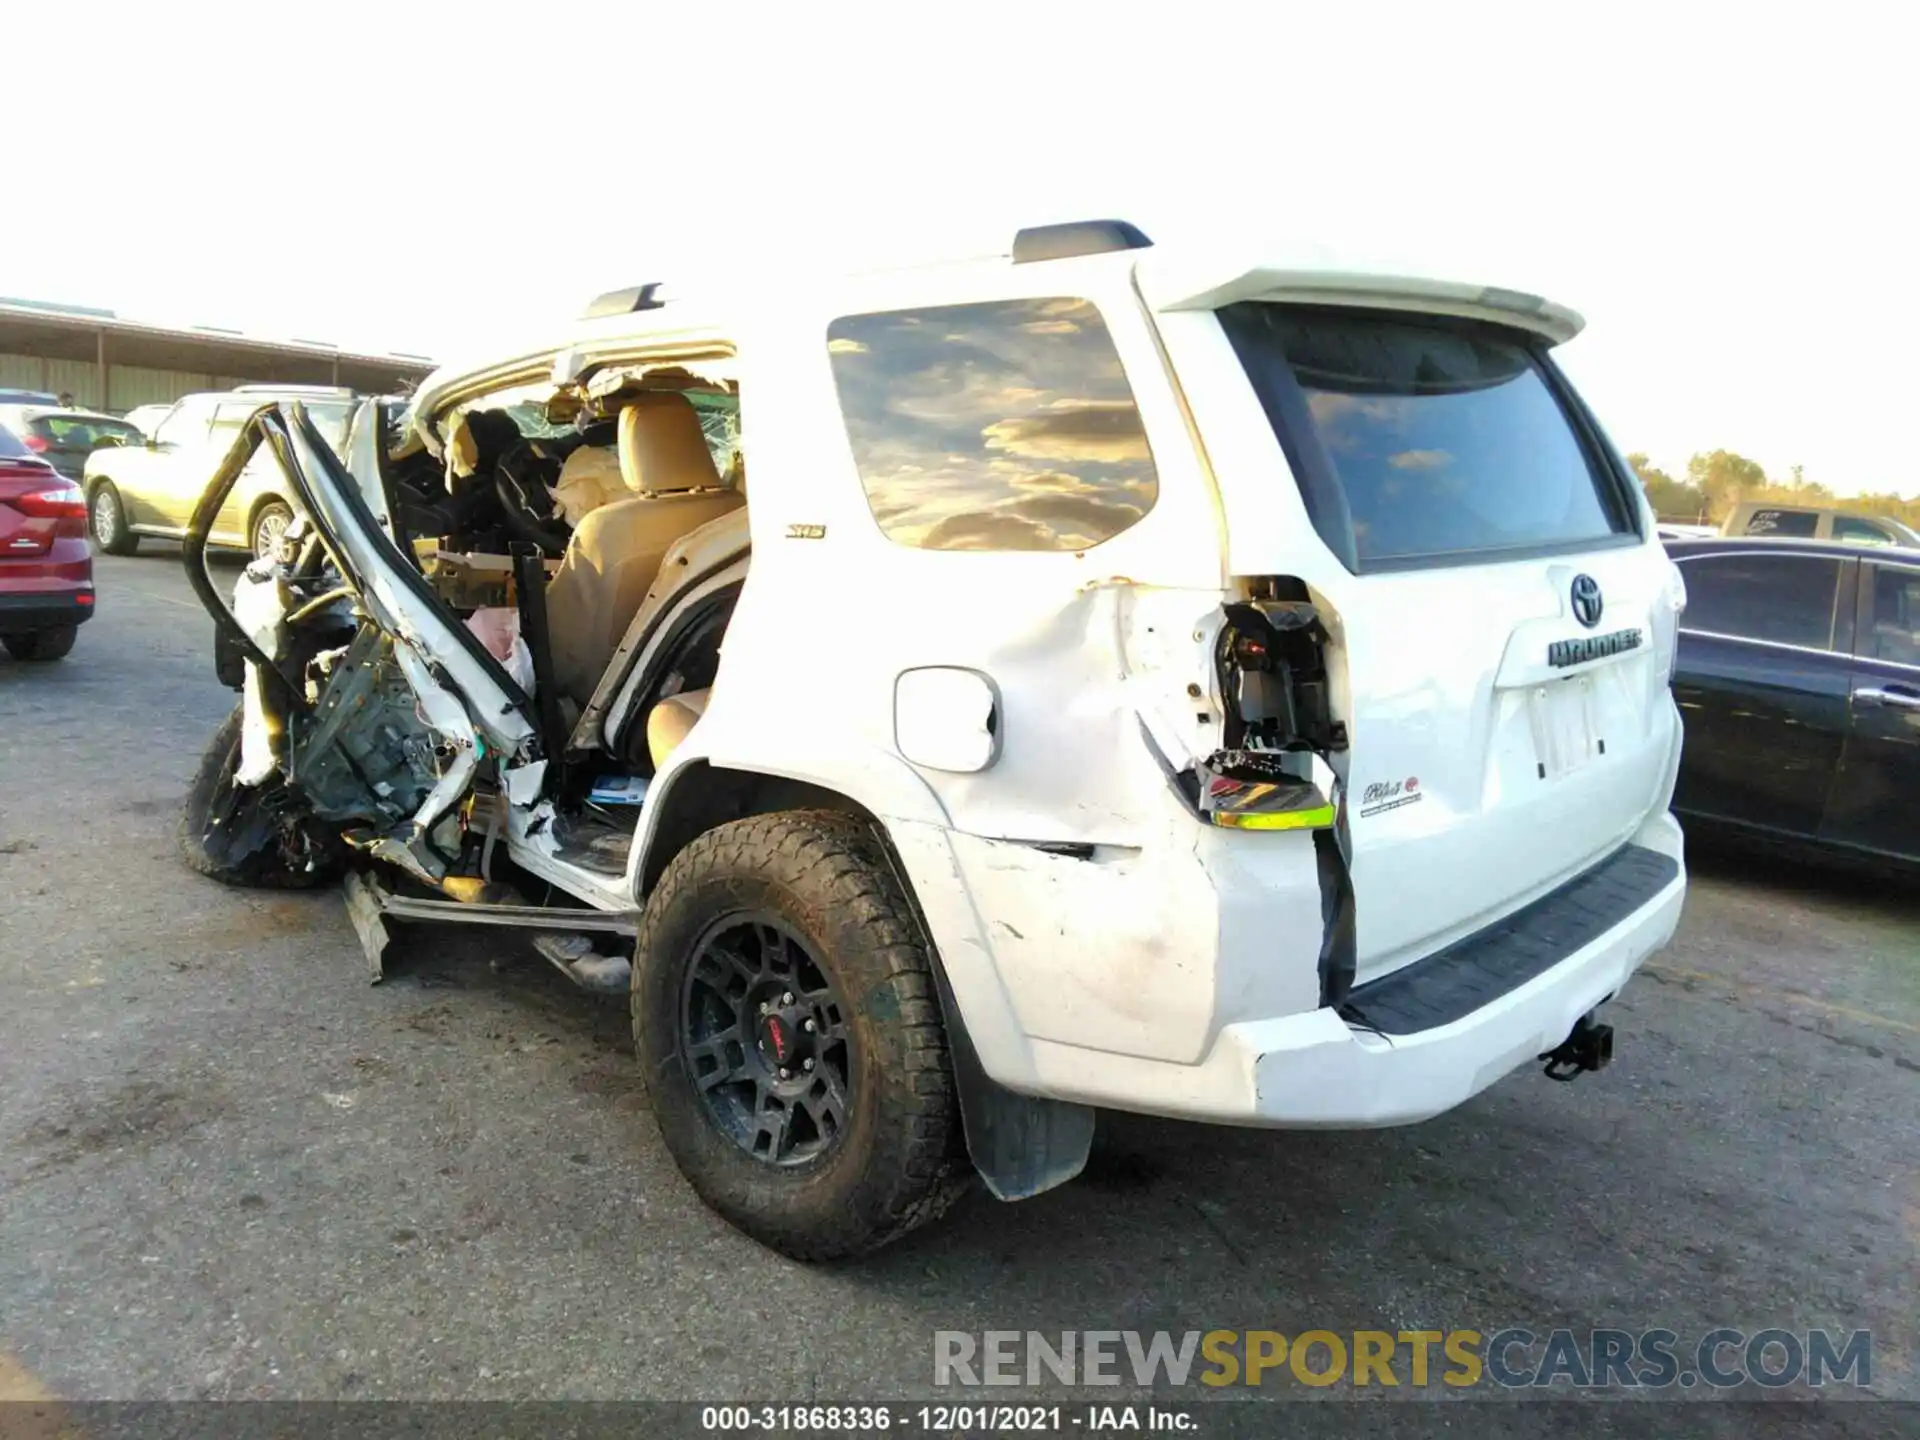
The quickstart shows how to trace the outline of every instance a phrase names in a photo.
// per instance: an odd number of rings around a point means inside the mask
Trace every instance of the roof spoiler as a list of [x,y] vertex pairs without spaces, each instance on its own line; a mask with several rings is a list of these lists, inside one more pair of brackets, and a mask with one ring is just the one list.
[[1105,219],[1062,223],[1021,229],[1016,233],[1011,252],[1012,263],[1020,264],[1152,247],[1152,241],[1138,228],[1125,220]]
[[650,282],[604,293],[596,297],[581,315],[581,319],[593,319],[663,308],[665,302],[658,297],[661,282]]
[[1557,345],[1570,340],[1584,328],[1584,319],[1572,310],[1532,294],[1507,289],[1400,275],[1287,266],[1157,266],[1153,261],[1174,259],[1171,254],[1142,263],[1140,286],[1150,305],[1160,311],[1215,310],[1239,301],[1253,300],[1386,309],[1478,319],[1530,331]]

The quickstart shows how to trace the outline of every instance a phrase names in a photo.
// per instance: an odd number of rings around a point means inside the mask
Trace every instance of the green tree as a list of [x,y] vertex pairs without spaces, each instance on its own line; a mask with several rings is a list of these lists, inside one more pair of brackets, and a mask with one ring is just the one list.
[[1702,495],[1707,513],[1713,522],[1722,522],[1743,496],[1766,488],[1767,480],[1763,467],[1757,462],[1733,452],[1721,449],[1691,456],[1687,468],[1687,483]]
[[1641,452],[1634,452],[1625,457],[1641,484],[1656,515],[1669,520],[1697,520],[1704,510],[1704,497],[1696,487],[1674,480],[1668,473],[1653,465],[1648,456]]

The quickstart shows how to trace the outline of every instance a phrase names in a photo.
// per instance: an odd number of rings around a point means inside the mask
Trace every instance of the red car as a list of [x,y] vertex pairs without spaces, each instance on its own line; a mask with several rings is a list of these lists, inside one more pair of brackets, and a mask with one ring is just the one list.
[[26,447],[13,433],[0,425],[0,641],[17,661],[51,661],[71,651],[79,624],[93,615],[95,598],[86,504],[82,490]]

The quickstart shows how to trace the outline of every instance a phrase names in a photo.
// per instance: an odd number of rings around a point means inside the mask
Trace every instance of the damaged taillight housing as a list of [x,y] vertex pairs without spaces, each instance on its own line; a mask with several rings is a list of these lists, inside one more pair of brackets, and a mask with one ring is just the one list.
[[1656,653],[1666,657],[1666,684],[1671,687],[1677,671],[1680,620],[1687,606],[1687,591],[1683,573],[1679,565],[1669,561],[1667,577],[1654,604],[1652,620]]

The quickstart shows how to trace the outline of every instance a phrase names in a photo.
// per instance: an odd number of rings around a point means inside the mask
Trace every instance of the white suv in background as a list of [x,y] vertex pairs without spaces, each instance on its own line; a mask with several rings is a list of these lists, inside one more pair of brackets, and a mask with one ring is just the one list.
[[[229,392],[203,392],[182,397],[146,434],[145,442],[94,452],[86,463],[83,484],[88,499],[90,528],[95,542],[109,554],[131,554],[143,535],[174,539],[183,535],[192,508],[247,417],[262,404],[300,398],[330,444],[340,446],[356,399],[350,389],[315,386],[246,385]],[[262,456],[231,494],[212,532],[211,543],[265,555],[283,534],[295,510],[275,465]]]
[[221,628],[224,673],[245,699],[208,751],[182,830],[194,866],[234,884],[308,884],[340,872],[377,977],[390,917],[542,927],[547,956],[585,986],[629,992],[638,1057],[667,1146],[703,1198],[753,1236],[801,1258],[860,1253],[934,1215],[972,1170],[1002,1199],[1033,1195],[1079,1173],[1099,1106],[1254,1127],[1381,1127],[1435,1116],[1536,1057],[1559,1079],[1604,1065],[1613,1033],[1595,1014],[1674,930],[1685,890],[1681,832],[1668,811],[1682,739],[1669,687],[1683,593],[1634,478],[1551,357],[1582,321],[1539,297],[1473,284],[1161,251],[1118,221],[1023,230],[1003,259],[681,297],[650,285],[605,297],[550,346],[431,376],[396,435],[362,415],[342,461],[293,405],[256,416],[226,469],[263,442],[280,458],[317,532],[294,559],[250,567],[228,612],[189,541],[189,569]]

